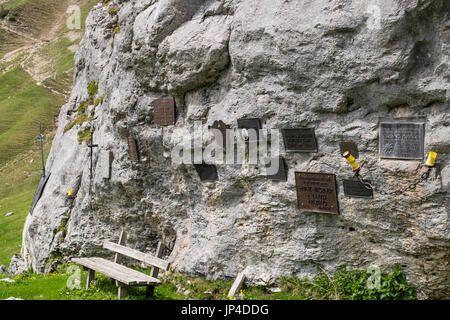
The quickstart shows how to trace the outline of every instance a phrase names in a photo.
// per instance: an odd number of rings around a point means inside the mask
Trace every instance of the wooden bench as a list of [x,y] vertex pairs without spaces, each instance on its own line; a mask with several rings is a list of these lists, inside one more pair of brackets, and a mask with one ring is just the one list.
[[[96,271],[114,280],[118,289],[118,299],[126,298],[127,286],[146,286],[146,297],[153,296],[155,286],[162,283],[157,277],[160,269],[168,271],[171,264],[161,258],[163,249],[163,244],[159,242],[155,256],[132,249],[125,246],[127,236],[125,231],[122,231],[119,239],[119,243],[115,243],[108,241],[103,242],[103,248],[107,249],[116,253],[115,255],[114,262],[99,257],[83,258],[74,258],[72,261],[82,266],[84,270],[88,270],[88,275],[86,285],[86,289],[90,288],[91,282],[95,276]],[[127,256],[145,263],[152,266],[150,276],[127,267],[120,264],[122,256]]]

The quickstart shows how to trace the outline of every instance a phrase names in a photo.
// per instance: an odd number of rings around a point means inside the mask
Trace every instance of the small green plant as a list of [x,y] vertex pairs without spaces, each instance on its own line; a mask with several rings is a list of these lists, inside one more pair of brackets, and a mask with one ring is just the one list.
[[117,15],[120,10],[120,9],[114,6],[112,6],[108,11],[109,14],[112,15]]
[[97,84],[95,80],[93,80],[88,84],[87,89],[89,96],[93,98],[98,92],[98,82]]
[[121,32],[121,28],[118,26],[114,28],[113,35],[119,34]]
[[90,128],[86,128],[86,129],[78,131],[78,140],[79,144],[82,144],[84,142],[89,143],[91,138],[91,130]]

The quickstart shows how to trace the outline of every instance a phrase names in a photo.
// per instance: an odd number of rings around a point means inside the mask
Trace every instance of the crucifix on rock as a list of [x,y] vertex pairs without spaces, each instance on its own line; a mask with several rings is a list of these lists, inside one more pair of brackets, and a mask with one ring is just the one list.
[[93,174],[93,148],[98,147],[98,145],[93,143],[93,131],[91,131],[91,135],[90,144],[88,146],[90,149],[90,177],[92,180]]

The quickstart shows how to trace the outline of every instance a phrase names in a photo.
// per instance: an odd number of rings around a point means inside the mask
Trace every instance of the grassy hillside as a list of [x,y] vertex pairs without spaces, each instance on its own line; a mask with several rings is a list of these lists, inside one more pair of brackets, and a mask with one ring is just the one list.
[[[8,265],[13,254],[20,252],[23,226],[41,175],[41,165],[39,145],[36,139],[38,132],[38,123],[42,122],[44,133],[47,137],[45,144],[45,155],[49,152],[57,123],[55,121],[61,107],[65,102],[71,90],[73,78],[74,54],[83,34],[84,30],[68,30],[65,23],[68,16],[66,10],[71,1],[55,0],[19,0],[5,2],[0,5],[0,264]],[[90,10],[100,0],[86,0],[81,2],[82,26]],[[5,217],[5,213],[15,212],[13,216]]]

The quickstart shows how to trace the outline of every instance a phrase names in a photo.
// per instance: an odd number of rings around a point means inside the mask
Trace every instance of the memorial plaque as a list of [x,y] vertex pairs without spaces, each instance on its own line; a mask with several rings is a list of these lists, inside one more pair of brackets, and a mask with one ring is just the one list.
[[337,198],[337,194],[336,179],[334,174],[311,173],[307,172],[295,172],[298,205],[301,210],[322,213],[338,214],[339,210]]
[[139,158],[137,144],[135,139],[131,134],[128,138],[128,150],[130,158],[131,161],[135,162],[139,161]]
[[[283,157],[279,156],[279,157],[265,159],[266,161],[265,170],[266,168],[266,178],[273,180],[286,181],[287,179],[287,168]],[[273,173],[272,174],[271,169],[270,170],[271,165],[274,161],[278,162],[277,171]]]
[[231,128],[230,126],[225,124],[222,120],[217,120],[219,121],[214,121],[213,125],[208,127],[210,129],[217,129],[221,131],[222,135],[222,147],[226,148],[226,130]]
[[418,119],[380,119],[379,128],[379,148],[380,158],[395,159],[423,160],[424,148],[424,136],[425,120],[420,118]]
[[341,155],[342,155],[347,151],[349,151],[352,156],[356,159],[359,158],[359,152],[357,144],[354,142],[348,141],[343,142],[345,141],[339,143]]
[[204,164],[194,164],[194,166],[199,176],[201,181],[214,181],[218,179],[217,168],[213,165],[211,165],[203,163]]
[[112,166],[112,151],[107,151],[105,150],[101,152],[101,177],[104,179],[111,179]]
[[46,184],[49,178],[51,173],[49,172],[45,175],[47,176],[41,177],[41,178],[34,196],[29,213],[30,213],[31,216],[34,210],[34,209],[41,197]]
[[[346,196],[364,198],[373,198],[373,189],[368,188],[357,179],[350,180],[346,179],[343,180],[344,193]],[[366,182],[370,183],[370,180]]]
[[259,130],[262,129],[262,125],[260,119],[258,118],[245,118],[243,119],[239,119],[237,120],[238,124],[238,128],[243,129],[254,129],[256,132],[257,140],[259,140]]
[[174,98],[161,98],[154,101],[154,123],[158,125],[164,126],[173,125],[175,124],[175,102]]
[[297,128],[293,129],[282,129],[283,140],[285,146],[286,152],[318,152],[318,148],[314,128]]

